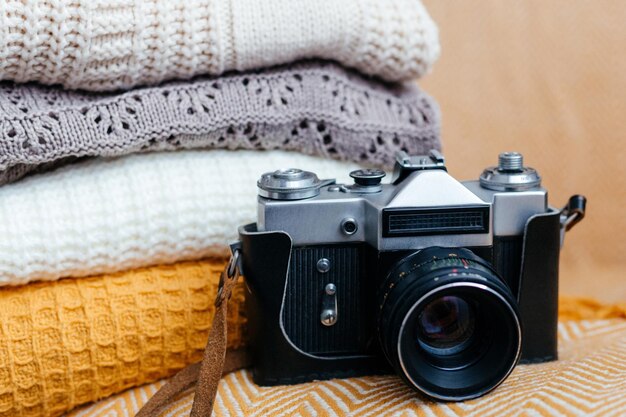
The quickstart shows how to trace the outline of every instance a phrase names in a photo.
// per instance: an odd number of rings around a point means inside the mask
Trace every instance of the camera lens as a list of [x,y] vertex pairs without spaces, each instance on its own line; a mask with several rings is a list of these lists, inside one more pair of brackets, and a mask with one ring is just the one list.
[[485,261],[466,249],[432,247],[410,254],[392,267],[379,292],[379,305],[378,332],[383,352],[396,371],[410,386],[436,399],[454,401],[475,398],[488,392],[503,382],[515,366],[520,356],[521,332],[515,300],[508,287]]
[[460,297],[454,296],[443,296],[432,301],[424,307],[418,317],[417,324],[417,344],[434,355],[448,355],[457,353],[467,347],[474,333],[475,317],[473,310],[469,302]]

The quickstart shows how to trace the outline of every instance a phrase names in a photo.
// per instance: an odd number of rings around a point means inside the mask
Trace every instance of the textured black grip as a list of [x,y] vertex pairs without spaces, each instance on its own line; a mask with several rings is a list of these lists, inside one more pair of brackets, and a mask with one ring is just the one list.
[[[327,246],[298,247],[292,250],[288,281],[285,296],[283,315],[284,328],[291,341],[299,348],[308,353],[323,355],[351,354],[362,353],[365,348],[364,344],[373,326],[365,323],[366,317],[363,313],[364,296],[362,262],[362,247],[354,245],[348,246]],[[321,303],[325,286],[330,283],[335,284],[338,310],[338,319],[336,324],[327,327],[320,322]],[[330,266],[329,270],[323,273],[318,271],[317,264],[320,259],[328,259]]]
[[[242,265],[247,287],[246,300],[249,348],[253,362],[253,379],[255,383],[265,386],[269,385],[290,384],[309,381],[372,374],[388,371],[387,365],[379,357],[371,353],[359,356],[347,355],[340,357],[326,358],[322,355],[313,356],[295,347],[287,337],[281,323],[281,310],[289,273],[291,252],[291,239],[285,232],[257,232],[255,224],[240,227],[239,234],[242,245]],[[299,309],[302,314],[319,314]],[[369,288],[375,287],[370,283],[361,282]]]
[[506,236],[502,237],[494,236],[493,255],[493,265],[498,274],[503,278],[518,301],[519,297],[520,274],[522,253],[523,241],[523,235],[518,236]]

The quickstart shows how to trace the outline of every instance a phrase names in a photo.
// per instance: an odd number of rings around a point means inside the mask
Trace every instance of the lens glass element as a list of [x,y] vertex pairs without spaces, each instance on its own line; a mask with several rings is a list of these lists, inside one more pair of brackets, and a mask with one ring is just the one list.
[[458,353],[469,345],[475,328],[475,314],[470,304],[462,298],[454,295],[446,295],[438,298],[427,304],[420,314],[417,321],[417,344],[430,353],[436,355],[449,355]]
[[467,249],[432,247],[411,253],[391,266],[378,292],[379,305],[378,330],[383,353],[397,372],[410,386],[436,399],[457,401],[475,398],[492,390],[506,378],[517,364],[521,350],[521,327],[515,299],[510,289],[486,261]]

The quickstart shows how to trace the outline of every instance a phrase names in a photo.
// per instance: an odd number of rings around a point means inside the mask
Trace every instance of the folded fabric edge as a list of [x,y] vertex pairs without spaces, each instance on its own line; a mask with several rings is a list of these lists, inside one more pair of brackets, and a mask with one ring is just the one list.
[[153,87],[140,88],[118,94],[88,94],[77,92],[65,92],[53,87],[11,84],[0,87],[0,107],[5,114],[0,118],[0,134],[8,139],[0,145],[0,184],[12,182],[32,171],[46,169],[46,164],[68,157],[101,156],[114,156],[150,150],[171,150],[184,148],[249,149],[274,149],[278,147],[336,159],[391,166],[395,152],[402,148],[414,153],[440,147],[439,134],[439,110],[436,102],[413,83],[396,84],[382,83],[330,62],[316,61],[303,61],[289,66],[279,66],[256,72],[230,73],[220,77],[200,77],[189,82],[176,81]]
[[[183,262],[79,279],[69,279],[0,289],[0,417],[27,415],[34,417],[56,417],[78,406],[105,398],[129,388],[169,377],[184,367],[201,359],[214,313],[214,301],[224,260],[206,259],[202,262]],[[239,284],[232,298],[228,318],[229,326],[228,347],[234,349],[244,346],[243,336],[246,320],[243,310],[244,288]]]
[[[223,255],[229,241],[236,239],[238,226],[254,221],[256,214],[257,181],[261,174],[280,167],[293,166],[315,172],[322,178],[335,178],[344,182],[350,180],[347,173],[359,167],[355,164],[284,151],[259,151],[189,150],[176,152],[159,152],[90,161],[62,168],[48,174],[35,176],[15,184],[0,187],[0,229],[4,238],[0,243],[0,286],[20,284],[37,280],[54,280],[64,277],[86,276],[127,270],[138,267]],[[223,209],[228,201],[228,210]]]

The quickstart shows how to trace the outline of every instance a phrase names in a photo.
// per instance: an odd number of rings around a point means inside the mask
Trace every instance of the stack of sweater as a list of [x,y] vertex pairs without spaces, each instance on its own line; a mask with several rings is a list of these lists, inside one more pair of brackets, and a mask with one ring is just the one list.
[[[419,153],[440,147],[438,105],[411,81],[429,71],[439,53],[436,27],[418,0],[193,0],[182,2],[160,0],[61,0],[41,2],[0,2],[0,416],[58,416],[75,407],[145,383],[165,378],[201,357],[210,326],[219,271],[239,225],[254,221],[256,210],[256,180],[264,172],[290,165],[342,180],[357,166],[391,167],[397,150]],[[237,289],[229,315],[229,347],[244,346],[245,315],[242,288]]]

